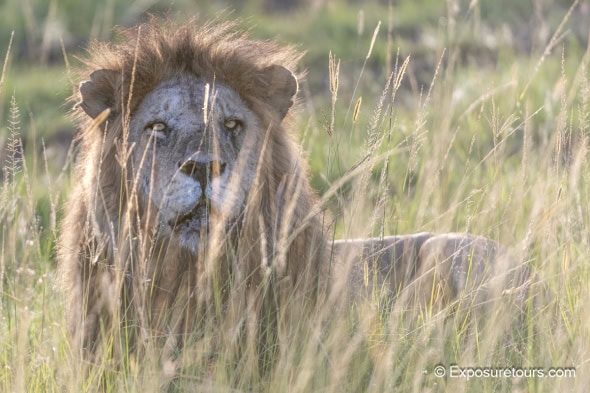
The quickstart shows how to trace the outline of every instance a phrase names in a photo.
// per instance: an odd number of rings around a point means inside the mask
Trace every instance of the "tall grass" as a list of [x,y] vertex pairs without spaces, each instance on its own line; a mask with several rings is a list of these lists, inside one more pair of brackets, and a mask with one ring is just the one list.
[[[470,21],[448,14],[445,49],[439,45],[440,63],[431,72],[431,84],[412,93],[412,57],[397,57],[390,75],[384,75],[380,93],[360,88],[348,101],[340,90],[344,77],[336,55],[330,57],[330,106],[307,108],[316,119],[318,113],[328,113],[327,131],[316,125],[301,141],[310,148],[315,177],[324,191],[322,201],[335,216],[337,238],[430,231],[467,231],[495,239],[507,246],[516,257],[531,268],[534,278],[529,306],[523,318],[510,301],[510,294],[495,300],[486,313],[476,318],[457,312],[457,305],[438,312],[410,315],[402,304],[384,304],[377,298],[342,308],[336,298],[305,320],[298,320],[279,337],[280,347],[273,370],[262,377],[256,375],[254,354],[237,355],[231,348],[218,345],[219,325],[205,320],[201,336],[188,344],[180,357],[181,371],[175,389],[179,391],[357,392],[422,391],[494,392],[499,391],[585,391],[590,384],[588,361],[590,357],[590,264],[590,211],[586,205],[590,191],[590,164],[588,160],[590,116],[589,52],[579,53],[562,43],[560,25],[546,47],[531,60],[491,68],[462,71],[460,38],[472,33]],[[160,366],[145,359],[132,359],[123,371],[113,370],[100,388],[99,369],[84,378],[79,364],[73,363],[65,330],[60,284],[55,275],[55,217],[68,186],[69,166],[54,174],[42,151],[22,151],[18,94],[10,99],[8,150],[0,196],[0,392],[91,391],[133,392],[158,391],[163,378]],[[452,363],[462,367],[530,368],[575,367],[575,377],[454,378],[449,374]],[[27,162],[34,155],[45,169],[39,171]],[[446,377],[435,376],[435,366],[445,365]],[[361,86],[368,76],[362,73],[353,84]],[[4,66],[0,80],[0,90],[7,71]],[[318,159],[325,167],[318,175]]]

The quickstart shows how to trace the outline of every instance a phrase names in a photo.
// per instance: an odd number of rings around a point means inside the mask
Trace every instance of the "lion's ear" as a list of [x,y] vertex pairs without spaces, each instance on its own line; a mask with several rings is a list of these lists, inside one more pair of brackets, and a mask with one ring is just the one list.
[[117,71],[102,69],[90,73],[90,80],[85,81],[80,84],[79,88],[82,99],[77,105],[88,115],[94,119],[107,109],[113,109],[116,82],[117,80]]
[[268,102],[277,110],[282,120],[285,116],[293,104],[293,101],[298,89],[298,84],[295,75],[289,70],[282,66],[277,65],[273,65],[264,69],[262,72],[268,87]]

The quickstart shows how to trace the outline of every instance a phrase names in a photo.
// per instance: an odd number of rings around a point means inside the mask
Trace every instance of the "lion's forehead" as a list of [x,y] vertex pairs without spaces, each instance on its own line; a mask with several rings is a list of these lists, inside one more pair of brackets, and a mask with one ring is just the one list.
[[213,82],[194,76],[177,76],[163,82],[145,97],[138,111],[137,116],[146,115],[172,122],[180,122],[189,119],[197,123],[205,122],[208,116],[222,117],[248,111],[246,106],[237,93],[231,88],[217,82]]

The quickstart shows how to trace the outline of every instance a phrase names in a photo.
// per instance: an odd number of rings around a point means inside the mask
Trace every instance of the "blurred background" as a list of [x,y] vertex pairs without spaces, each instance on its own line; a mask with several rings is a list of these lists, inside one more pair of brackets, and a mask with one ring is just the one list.
[[[63,103],[80,81],[71,80],[67,67],[77,67],[76,56],[84,56],[84,48],[89,39],[110,40],[114,38],[113,26],[132,26],[144,20],[147,14],[165,15],[181,20],[197,15],[203,21],[211,18],[238,19],[254,38],[278,40],[286,44],[294,44],[306,53],[301,65],[308,73],[302,97],[312,112],[307,114],[319,128],[325,123],[330,101],[328,57],[330,53],[340,59],[339,102],[346,107],[359,97],[364,96],[363,108],[373,108],[394,65],[411,56],[398,100],[399,105],[413,105],[430,83],[439,61],[448,62],[450,58],[460,70],[461,83],[455,87],[456,95],[464,94],[465,89],[480,82],[478,77],[489,73],[510,73],[514,63],[536,61],[543,52],[564,15],[572,4],[572,0],[419,0],[362,1],[326,0],[257,0],[223,1],[177,0],[172,1],[130,0],[81,1],[73,0],[5,0],[0,3],[0,59],[4,60],[12,36],[12,45],[0,94],[0,152],[6,143],[10,99],[13,95],[19,108],[23,143],[28,145],[35,135],[44,137],[51,160],[62,161],[74,131],[66,114],[70,108]],[[590,4],[582,0],[557,38],[569,56],[580,56],[587,46]],[[376,38],[369,58],[365,60],[374,34]],[[319,157],[313,169],[317,172],[324,157]],[[374,97],[371,103],[367,95]]]

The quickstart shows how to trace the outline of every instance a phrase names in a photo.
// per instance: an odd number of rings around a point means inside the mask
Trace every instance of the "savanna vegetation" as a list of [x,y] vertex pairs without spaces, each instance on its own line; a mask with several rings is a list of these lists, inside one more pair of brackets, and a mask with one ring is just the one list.
[[[71,360],[64,322],[63,299],[56,270],[56,241],[65,198],[76,179],[71,177],[75,151],[71,144],[76,131],[68,115],[73,103],[65,101],[80,82],[71,76],[89,38],[118,39],[112,26],[137,24],[149,12],[181,19],[196,15],[202,18],[239,19],[253,37],[295,44],[307,52],[302,62],[308,73],[301,90],[295,131],[310,164],[312,183],[320,196],[325,194],[337,238],[420,232],[470,232],[497,240],[532,271],[534,278],[526,309],[514,309],[507,292],[476,319],[452,306],[442,311],[408,316],[402,305],[382,304],[378,298],[343,310],[321,309],[285,338],[272,371],[260,377],[251,370],[252,358],[208,357],[217,326],[206,326],[199,339],[182,354],[183,370],[173,388],[178,391],[359,392],[411,391],[522,392],[586,391],[590,383],[590,212],[587,201],[590,194],[590,49],[590,5],[587,1],[551,0],[344,1],[330,0],[212,2],[180,0],[172,2],[110,0],[103,2],[8,0],[0,4],[0,334],[0,392],[74,392],[101,389],[114,392],[159,391],[158,369],[146,367],[137,359],[99,383],[95,374],[85,377]],[[462,376],[450,366],[510,369],[517,377]],[[348,179],[360,164],[367,168]]]

